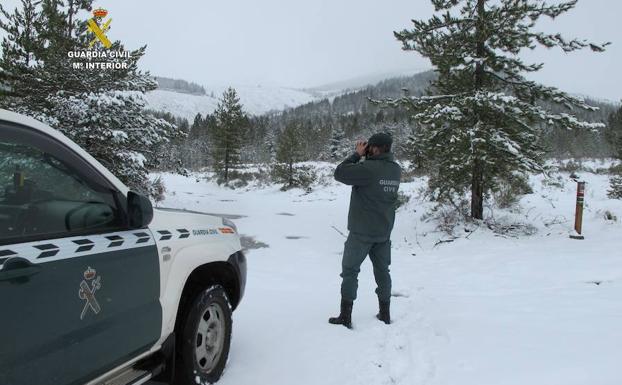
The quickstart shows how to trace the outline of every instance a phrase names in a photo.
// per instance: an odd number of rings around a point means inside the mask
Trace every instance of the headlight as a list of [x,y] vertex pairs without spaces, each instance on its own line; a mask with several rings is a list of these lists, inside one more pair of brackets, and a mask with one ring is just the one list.
[[226,218],[222,218],[223,225],[226,226],[230,227],[235,230],[236,234],[238,231],[236,225],[230,220]]

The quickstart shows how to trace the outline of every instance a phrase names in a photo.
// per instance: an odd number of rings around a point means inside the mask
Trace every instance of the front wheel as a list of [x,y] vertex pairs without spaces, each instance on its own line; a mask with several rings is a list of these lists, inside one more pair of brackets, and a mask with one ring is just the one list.
[[179,344],[178,365],[176,369],[177,384],[182,385],[211,384],[219,380],[224,370],[227,360],[230,346],[232,327],[232,310],[227,296],[223,288],[219,285],[215,285],[199,293],[181,323],[182,327]]

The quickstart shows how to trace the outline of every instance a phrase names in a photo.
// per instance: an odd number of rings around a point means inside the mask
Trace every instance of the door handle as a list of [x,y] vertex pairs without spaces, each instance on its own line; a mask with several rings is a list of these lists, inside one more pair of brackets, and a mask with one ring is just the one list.
[[4,262],[3,268],[0,272],[0,281],[14,280],[22,278],[26,278],[36,274],[41,271],[41,267],[37,264],[32,264],[29,260],[19,257],[13,257]]

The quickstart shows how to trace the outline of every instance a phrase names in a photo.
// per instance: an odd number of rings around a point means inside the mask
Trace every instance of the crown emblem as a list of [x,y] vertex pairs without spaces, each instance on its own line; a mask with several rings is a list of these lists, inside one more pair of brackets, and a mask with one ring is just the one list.
[[107,16],[108,12],[108,11],[102,8],[98,8],[93,11],[93,15],[97,18],[103,18]]
[[84,278],[87,280],[92,280],[96,275],[96,270],[95,270],[90,267],[88,267],[88,268],[84,273]]

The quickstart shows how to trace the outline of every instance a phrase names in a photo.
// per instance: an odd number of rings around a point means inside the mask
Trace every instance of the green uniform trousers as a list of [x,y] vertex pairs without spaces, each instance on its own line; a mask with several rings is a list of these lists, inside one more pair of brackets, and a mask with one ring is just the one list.
[[386,302],[390,301],[391,291],[391,279],[389,267],[391,262],[391,242],[388,240],[381,242],[374,242],[368,241],[352,233],[350,233],[345,243],[342,264],[342,276],[341,294],[343,299],[351,301],[355,300],[357,295],[358,281],[358,275],[360,271],[360,267],[364,260],[369,255],[373,265],[373,270],[377,286],[376,293],[380,301]]

